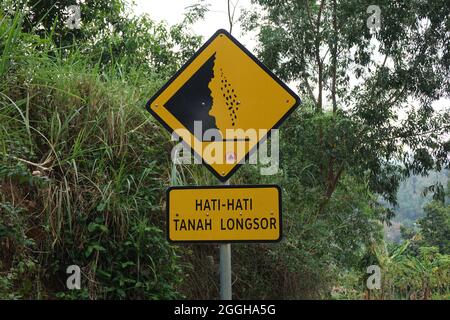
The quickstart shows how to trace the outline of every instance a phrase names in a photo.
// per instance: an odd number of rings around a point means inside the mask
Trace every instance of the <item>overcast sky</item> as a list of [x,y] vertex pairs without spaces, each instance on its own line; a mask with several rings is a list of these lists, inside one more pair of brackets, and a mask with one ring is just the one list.
[[[199,2],[198,0],[135,0],[136,5],[135,12],[137,14],[147,13],[153,19],[159,21],[165,20],[170,25],[178,23],[182,21],[185,8]],[[209,10],[204,20],[196,23],[193,27],[194,33],[202,35],[206,41],[216,30],[221,29],[229,30],[229,26],[227,10],[227,0],[205,0],[205,3],[210,5]],[[233,24],[233,30],[232,34],[248,49],[253,52],[256,43],[250,35],[243,35],[238,23]],[[250,6],[250,0],[232,0],[231,2],[236,4],[236,10],[235,19],[238,17],[241,10]]]

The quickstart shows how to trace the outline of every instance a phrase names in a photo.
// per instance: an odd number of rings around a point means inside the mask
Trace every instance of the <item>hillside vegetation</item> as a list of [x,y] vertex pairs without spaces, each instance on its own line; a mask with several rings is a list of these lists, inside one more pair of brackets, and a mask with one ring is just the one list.
[[435,190],[439,192],[440,187],[444,187],[449,179],[449,171],[444,171],[440,172],[431,172],[426,176],[418,176],[414,175],[409,177],[400,184],[397,195],[397,206],[394,207],[386,203],[385,205],[390,208],[395,212],[395,216],[391,221],[391,225],[385,229],[387,240],[398,243],[402,240],[402,229],[404,233],[409,229],[417,230],[418,223],[425,215],[425,206],[434,198],[438,195],[431,190]]

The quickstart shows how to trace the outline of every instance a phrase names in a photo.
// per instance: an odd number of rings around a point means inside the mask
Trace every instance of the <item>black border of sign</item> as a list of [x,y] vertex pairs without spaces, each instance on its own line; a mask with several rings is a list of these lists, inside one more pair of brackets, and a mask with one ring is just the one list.
[[[301,99],[282,81],[265,66],[248,50],[236,39],[228,32],[223,29],[218,29],[209,40],[205,42],[197,52],[183,65],[157,93],[153,95],[146,104],[146,109],[164,126],[172,135],[173,131],[151,108],[151,103],[158,98],[161,93],[189,66],[192,62],[214,39],[222,34],[228,37],[232,41],[272,78],[294,97],[295,101],[291,108],[285,114],[268,132],[264,137],[260,139],[256,145],[248,152],[244,158],[244,163],[248,161],[249,157],[253,154],[266,139],[270,137],[271,130],[279,127],[286,119],[301,103]],[[184,141],[182,142],[191,149],[195,157],[199,157],[210,172],[222,182],[227,181],[239,168],[242,164],[237,164],[226,176],[222,176],[213,169],[209,164],[204,161],[200,155],[198,155],[196,151]]]
[[[265,185],[227,185],[205,186],[175,186],[169,187],[166,191],[166,228],[167,240],[171,243],[235,243],[272,243],[281,242],[283,233],[282,214],[282,191],[279,185],[271,184],[267,184]],[[181,240],[174,240],[170,239],[170,221],[169,217],[170,197],[170,191],[180,189],[225,189],[228,188],[276,188],[278,192],[279,212],[279,219],[280,229],[279,238],[274,240],[189,240],[185,241]]]

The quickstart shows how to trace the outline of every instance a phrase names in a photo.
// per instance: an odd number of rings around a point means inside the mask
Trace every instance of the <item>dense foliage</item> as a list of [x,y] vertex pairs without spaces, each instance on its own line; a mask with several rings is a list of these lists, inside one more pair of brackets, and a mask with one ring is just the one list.
[[[171,245],[165,240],[164,191],[171,184],[217,184],[216,179],[200,165],[174,165],[169,158],[173,144],[164,129],[143,109],[146,101],[199,46],[201,38],[193,34],[189,25],[207,13],[204,6],[191,6],[181,24],[173,26],[154,22],[147,16],[134,17],[123,0],[98,1],[92,6],[82,2],[83,28],[70,30],[65,23],[69,1],[52,2],[23,0],[2,2],[0,14],[0,299],[78,299],[127,299],[217,298],[218,294],[218,245]],[[421,299],[449,297],[449,259],[450,211],[443,184],[428,188],[435,196],[415,228],[403,230],[403,240],[399,245],[384,242],[382,227],[392,219],[396,196],[399,183],[408,173],[423,173],[448,167],[448,130],[450,109],[433,110],[432,101],[448,95],[448,8],[433,10],[442,3],[414,1],[402,6],[386,1],[384,9],[395,12],[374,36],[366,30],[365,1],[259,1],[243,23],[250,29],[259,30],[260,58],[284,79],[298,82],[304,103],[283,125],[280,136],[280,171],[273,176],[260,176],[259,166],[244,166],[233,178],[233,183],[278,183],[283,191],[284,240],[276,244],[233,244],[233,298],[261,299],[324,298],[382,298]],[[376,263],[383,271],[381,290],[367,291],[367,267]],[[66,290],[67,266],[80,265],[82,272],[81,290]],[[370,39],[375,36],[388,64],[372,62]],[[347,70],[352,70],[361,77],[356,87],[350,89]],[[416,19],[429,19],[431,25],[422,31]],[[416,99],[417,109],[402,104],[408,97]],[[396,117],[398,110],[403,110],[407,117],[400,121]],[[331,57],[321,56],[326,47]],[[320,88],[315,96],[313,86]]]

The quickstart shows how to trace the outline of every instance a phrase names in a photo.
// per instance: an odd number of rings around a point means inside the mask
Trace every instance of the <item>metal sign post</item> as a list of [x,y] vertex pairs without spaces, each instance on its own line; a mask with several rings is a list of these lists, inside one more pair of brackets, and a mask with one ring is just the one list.
[[[220,265],[219,269],[220,277],[220,300],[232,300],[232,291],[231,268],[231,246],[230,242],[225,244],[220,244]],[[230,185],[230,180],[225,181],[227,182],[221,183],[224,185]]]

